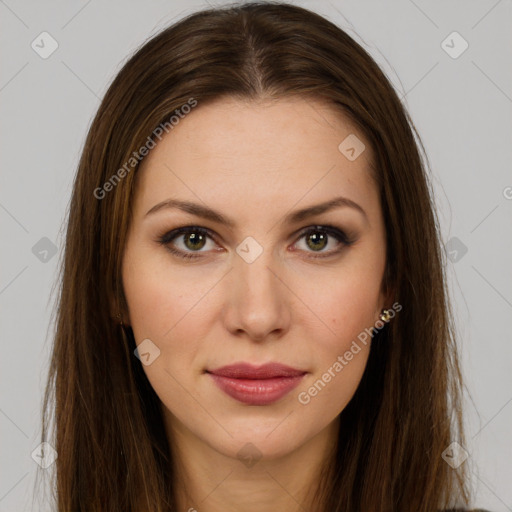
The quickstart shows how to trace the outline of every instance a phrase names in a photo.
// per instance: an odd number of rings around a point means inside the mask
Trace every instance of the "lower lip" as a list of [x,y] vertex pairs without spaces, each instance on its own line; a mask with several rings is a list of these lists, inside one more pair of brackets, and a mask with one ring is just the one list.
[[266,405],[275,402],[285,396],[293,389],[298,386],[304,375],[293,377],[279,377],[267,379],[245,379],[231,378],[209,373],[218,387],[231,397],[243,403],[251,405]]

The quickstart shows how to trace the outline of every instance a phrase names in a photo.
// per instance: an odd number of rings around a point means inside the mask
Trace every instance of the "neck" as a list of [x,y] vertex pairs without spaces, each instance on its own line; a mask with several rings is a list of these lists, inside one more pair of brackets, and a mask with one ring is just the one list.
[[328,469],[335,456],[335,447],[337,442],[339,423],[338,417],[322,431],[291,452],[278,457],[267,457],[259,453],[254,445],[246,445],[242,451],[247,457],[234,458],[220,452],[193,435],[174,417],[166,420],[172,448],[176,479],[174,486],[178,510],[190,512],[226,512],[242,510],[246,512],[259,512],[271,510],[279,510],[283,512],[302,512],[312,510],[322,510],[316,498],[318,493],[326,484],[330,476]]

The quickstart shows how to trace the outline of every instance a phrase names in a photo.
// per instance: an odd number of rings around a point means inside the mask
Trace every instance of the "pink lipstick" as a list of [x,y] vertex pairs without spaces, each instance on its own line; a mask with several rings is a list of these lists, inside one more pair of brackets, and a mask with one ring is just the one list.
[[282,398],[298,385],[307,372],[277,363],[269,363],[259,367],[254,366],[248,363],[238,363],[207,371],[219,388],[234,399],[249,405],[266,405],[274,402]]

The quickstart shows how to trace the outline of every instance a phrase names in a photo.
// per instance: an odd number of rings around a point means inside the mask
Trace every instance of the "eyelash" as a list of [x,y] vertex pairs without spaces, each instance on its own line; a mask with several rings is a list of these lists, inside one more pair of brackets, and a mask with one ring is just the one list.
[[[197,226],[184,226],[170,231],[157,238],[157,243],[164,246],[172,254],[184,259],[195,259],[203,257],[193,252],[185,252],[171,247],[170,244],[173,240],[184,234],[197,233],[209,237],[215,242],[215,237],[212,232],[208,229]],[[299,235],[297,241],[301,239],[306,235],[318,232],[332,236],[342,244],[341,249],[332,250],[326,253],[320,254],[313,254],[309,257],[314,259],[321,258],[326,258],[339,253],[343,248],[352,244],[355,240],[350,240],[346,233],[333,226],[327,225],[311,226],[303,230]],[[198,253],[201,251],[194,251]]]

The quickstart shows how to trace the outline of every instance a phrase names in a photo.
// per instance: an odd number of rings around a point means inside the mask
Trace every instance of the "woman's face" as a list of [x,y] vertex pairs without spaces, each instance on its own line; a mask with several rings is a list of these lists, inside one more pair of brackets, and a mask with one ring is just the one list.
[[[166,424],[175,436],[183,436],[233,458],[249,442],[268,459],[292,452],[328,428],[351,399],[361,379],[369,353],[369,331],[387,303],[381,285],[385,267],[385,230],[376,186],[370,176],[371,149],[358,130],[338,113],[323,103],[300,99],[279,100],[273,103],[245,103],[232,99],[223,99],[209,105],[199,105],[151,150],[139,171],[133,214],[123,261],[123,280],[128,309],[124,322],[131,325],[147,377],[164,406]],[[258,366],[276,362],[298,370],[298,377],[285,377],[281,370],[269,380],[214,376],[211,372],[236,362]],[[338,198],[345,198],[332,208],[319,207]],[[318,206],[308,214],[298,212]]]

